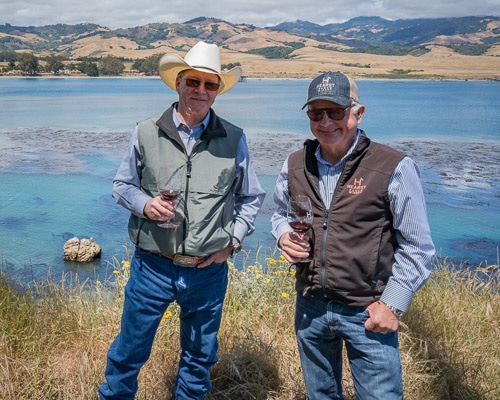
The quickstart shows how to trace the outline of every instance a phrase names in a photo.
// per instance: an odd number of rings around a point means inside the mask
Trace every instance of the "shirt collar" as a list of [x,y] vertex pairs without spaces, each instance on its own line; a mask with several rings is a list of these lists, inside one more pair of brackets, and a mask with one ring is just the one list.
[[[203,132],[208,125],[210,119],[210,115],[211,111],[209,109],[209,111],[203,120],[199,123],[195,125],[192,129],[193,132]],[[172,115],[173,119],[173,121],[178,130],[185,130],[189,131],[189,128],[183,123],[181,121],[178,115],[176,106],[174,107]]]
[[332,164],[329,162],[323,159],[321,156],[320,146],[318,146],[315,152],[315,155],[318,161],[319,162],[327,166],[337,166],[345,162],[345,161],[350,155],[353,151],[357,144],[359,138],[361,134],[361,130],[358,129],[355,137],[352,144],[347,152],[338,163],[334,164]]

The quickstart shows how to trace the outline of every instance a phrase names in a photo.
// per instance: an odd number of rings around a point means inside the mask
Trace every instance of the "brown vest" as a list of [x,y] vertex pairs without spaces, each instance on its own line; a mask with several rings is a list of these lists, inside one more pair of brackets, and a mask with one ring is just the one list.
[[345,166],[338,183],[329,210],[326,209],[320,194],[317,161],[314,153],[319,144],[316,140],[307,140],[303,149],[290,154],[288,165],[288,182],[290,195],[303,194],[307,195],[312,199],[315,217],[312,232],[314,257],[312,262],[297,264],[296,289],[305,296],[327,297],[345,304],[367,306],[381,295],[392,272],[395,251],[397,244],[393,228],[388,193],[389,181],[394,169],[405,155],[387,146],[373,142],[362,132],[357,144]]

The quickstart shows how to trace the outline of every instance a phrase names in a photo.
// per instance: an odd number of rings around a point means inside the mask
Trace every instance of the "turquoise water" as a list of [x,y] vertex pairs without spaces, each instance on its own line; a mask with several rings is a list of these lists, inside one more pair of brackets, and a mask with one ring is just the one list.
[[[177,98],[159,79],[101,78],[1,78],[0,83],[0,254],[2,265],[16,275],[40,279],[51,273],[57,275],[77,272],[82,278],[101,279],[111,271],[110,263],[126,256],[127,233],[126,228],[128,214],[111,199],[112,180],[135,122],[161,112]],[[500,193],[498,188],[500,156],[499,82],[431,81],[358,81],[362,101],[368,108],[361,126],[372,139],[391,144],[405,151],[417,160],[422,172],[422,180],[428,204],[429,219],[438,254],[468,263],[496,262],[500,236]],[[261,255],[269,254],[274,244],[270,234],[269,218],[273,208],[272,196],[276,175],[289,148],[299,145],[309,134],[308,122],[302,111],[308,80],[254,80],[250,79],[216,100],[215,109],[222,116],[243,127],[256,154],[254,162],[268,196],[257,222],[257,232],[244,242],[248,256],[253,260],[259,247]],[[94,238],[103,248],[102,258],[94,263],[79,265],[63,261],[62,245],[72,236]]]

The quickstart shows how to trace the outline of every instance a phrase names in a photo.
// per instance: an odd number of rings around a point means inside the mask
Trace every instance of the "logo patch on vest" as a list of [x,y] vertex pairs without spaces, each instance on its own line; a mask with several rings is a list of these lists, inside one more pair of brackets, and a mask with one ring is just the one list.
[[348,192],[350,194],[355,195],[362,194],[366,187],[366,185],[363,185],[364,180],[365,179],[361,177],[359,178],[355,178],[353,184],[347,184]]

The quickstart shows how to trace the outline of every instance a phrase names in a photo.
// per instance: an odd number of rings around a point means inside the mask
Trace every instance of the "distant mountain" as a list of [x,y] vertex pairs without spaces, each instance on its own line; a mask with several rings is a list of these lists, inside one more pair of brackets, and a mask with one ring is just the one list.
[[500,42],[500,17],[472,17],[425,19],[408,19],[392,21],[378,17],[357,17],[343,23],[331,24],[321,26],[306,21],[284,22],[268,29],[276,31],[284,31],[298,35],[316,39],[320,41],[350,43],[355,47],[364,46],[381,46],[385,45],[416,46],[426,44],[494,44]]
[[448,46],[465,54],[479,54],[500,43],[500,17],[487,16],[455,18],[388,20],[378,17],[357,17],[343,23],[320,25],[305,21],[285,22],[272,27],[260,28],[250,24],[234,24],[220,19],[200,17],[181,23],[154,23],[142,26],[114,30],[94,24],[31,26],[25,27],[0,24],[0,51],[20,51],[29,50],[41,55],[55,54],[73,58],[109,55],[133,59],[144,58],[153,54],[185,50],[200,40],[212,41],[231,51],[261,55],[268,58],[292,58],[297,49],[313,47],[329,50],[399,55],[409,53],[416,55],[425,51],[424,46],[432,44]]

